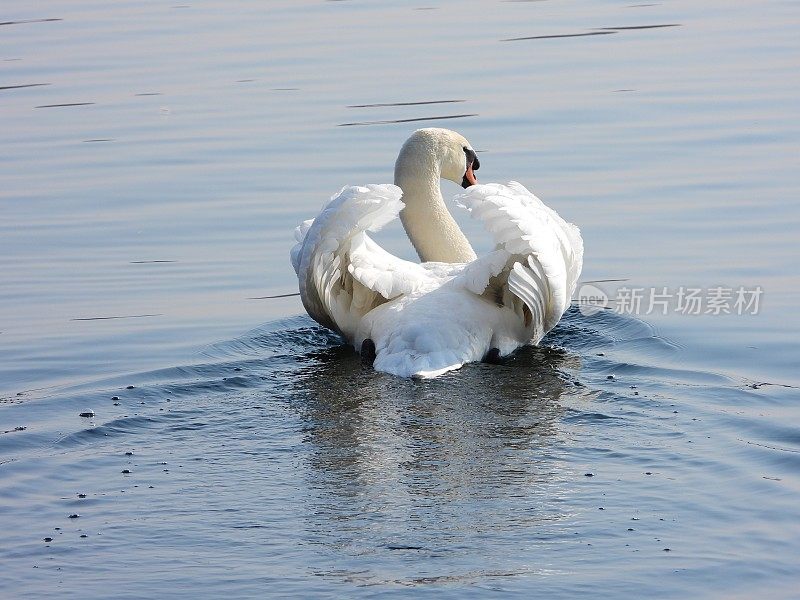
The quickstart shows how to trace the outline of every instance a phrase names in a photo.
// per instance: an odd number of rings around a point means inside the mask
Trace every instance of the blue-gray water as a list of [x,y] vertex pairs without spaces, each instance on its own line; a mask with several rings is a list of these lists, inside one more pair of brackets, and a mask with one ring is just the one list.
[[[0,595],[36,598],[63,593],[85,597],[406,596],[482,597],[503,591],[523,597],[790,598],[800,584],[800,397],[797,312],[800,163],[800,6],[795,2],[399,1],[51,2],[12,0],[0,10]],[[763,289],[758,314],[691,315],[669,310],[570,312],[539,348],[526,348],[500,366],[474,365],[430,382],[405,381],[364,370],[355,354],[303,315],[298,299],[254,300],[297,288],[287,257],[294,227],[346,183],[390,182],[396,151],[415,126],[454,127],[480,149],[482,181],[519,180],[581,228],[587,248],[583,280],[626,279],[597,285],[614,298],[619,289]],[[413,255],[400,227],[382,232],[380,242],[405,258]],[[460,218],[480,250],[489,244],[474,222]]]

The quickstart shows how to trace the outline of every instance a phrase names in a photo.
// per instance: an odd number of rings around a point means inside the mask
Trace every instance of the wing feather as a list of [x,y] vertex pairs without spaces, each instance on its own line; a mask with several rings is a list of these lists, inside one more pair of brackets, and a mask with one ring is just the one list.
[[472,216],[480,221],[492,236],[497,248],[466,267],[460,277],[467,289],[494,299],[501,299],[516,310],[531,338],[536,341],[554,326],[568,307],[582,267],[583,244],[580,232],[576,226],[563,220],[557,213],[519,183],[511,182],[507,185],[498,184],[476,185],[456,197],[457,203],[471,212]]
[[420,265],[399,259],[387,252],[369,237],[367,232],[376,231],[397,217],[403,206],[400,187],[388,185],[347,186],[331,199],[316,219],[305,221],[295,231],[296,244],[291,251],[292,264],[298,276],[301,299],[310,316],[323,325],[340,332],[348,338],[352,338],[363,316],[380,304],[428,284],[432,280],[429,270]]
[[432,278],[430,271],[425,266],[398,258],[388,252],[364,233],[359,233],[352,238],[350,249],[350,261],[348,269],[353,278],[368,288],[375,291],[388,300],[417,291],[430,282]]

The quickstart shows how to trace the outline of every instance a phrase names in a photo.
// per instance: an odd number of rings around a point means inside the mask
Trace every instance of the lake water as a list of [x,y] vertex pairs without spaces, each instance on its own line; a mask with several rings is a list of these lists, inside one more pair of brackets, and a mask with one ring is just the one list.
[[[391,596],[593,598],[791,598],[800,586],[800,321],[797,317],[800,162],[800,6],[796,1],[394,1],[212,0],[196,3],[9,0],[0,9],[0,562],[0,596],[37,598],[69,593],[91,598],[262,596],[349,597]],[[304,315],[298,298],[262,299],[297,290],[288,258],[293,229],[344,184],[390,182],[396,152],[414,127],[457,128],[480,152],[482,182],[519,180],[582,229],[586,247],[583,281],[614,280],[592,284],[610,298],[606,311],[572,309],[539,348],[525,348],[500,366],[472,365],[433,381],[405,381],[363,369],[356,354]],[[386,248],[409,259],[414,255],[400,227],[394,224],[379,236]],[[703,312],[678,309],[679,294],[699,289]],[[460,222],[481,251],[490,246],[478,225],[461,215]],[[741,290],[759,294],[757,307],[734,304]],[[625,310],[632,291],[642,294],[639,310]],[[731,314],[712,314],[715,293]]]

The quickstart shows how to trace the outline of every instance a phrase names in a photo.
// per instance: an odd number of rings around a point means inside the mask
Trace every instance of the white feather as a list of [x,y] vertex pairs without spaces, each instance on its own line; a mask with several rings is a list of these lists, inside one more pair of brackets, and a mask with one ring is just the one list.
[[[567,222],[518,182],[507,184],[473,185],[455,199],[486,227],[497,246],[492,252],[467,263],[413,262],[403,260],[387,252],[367,235],[398,217],[404,206],[401,188],[391,185],[347,186],[331,199],[316,219],[304,221],[295,231],[297,243],[291,250],[291,262],[299,278],[300,295],[309,314],[320,323],[339,332],[358,349],[368,337],[376,346],[375,369],[402,376],[433,377],[484,357],[492,347],[505,354],[526,343],[537,343],[558,321],[568,307],[582,267],[583,245],[578,228]],[[407,230],[416,247],[432,253],[438,244],[453,244],[453,255],[474,256],[468,243],[453,234],[450,220],[441,241],[423,238],[413,225],[425,221],[420,215],[433,215],[438,220],[445,210],[440,194],[420,199],[419,190],[434,181],[438,189],[437,163],[406,159],[401,163],[415,165],[419,172],[395,177],[407,182],[413,174],[421,182],[405,209]],[[417,131],[402,150],[412,153],[414,136],[423,136],[426,158],[436,143],[452,143],[456,157],[468,143],[452,131],[434,129]],[[427,223],[417,226],[429,237],[436,227]],[[447,167],[457,174],[458,167]]]

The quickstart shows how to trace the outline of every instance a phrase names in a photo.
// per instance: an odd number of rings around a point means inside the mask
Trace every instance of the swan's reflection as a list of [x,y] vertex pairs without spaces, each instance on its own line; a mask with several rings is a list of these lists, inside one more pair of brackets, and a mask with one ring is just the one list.
[[494,535],[505,529],[556,523],[564,514],[558,500],[563,491],[563,470],[560,466],[561,441],[557,421],[563,411],[561,400],[564,395],[579,393],[562,371],[581,367],[578,357],[551,348],[525,348],[503,365],[472,365],[432,381],[405,380],[363,369],[356,354],[346,348],[333,348],[311,355],[309,364],[296,374],[294,394],[305,422],[305,442],[311,445],[307,484],[314,500],[308,516],[314,539],[326,539],[331,546],[355,555],[396,548],[419,548],[437,552],[475,546],[477,538]]

